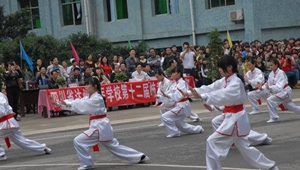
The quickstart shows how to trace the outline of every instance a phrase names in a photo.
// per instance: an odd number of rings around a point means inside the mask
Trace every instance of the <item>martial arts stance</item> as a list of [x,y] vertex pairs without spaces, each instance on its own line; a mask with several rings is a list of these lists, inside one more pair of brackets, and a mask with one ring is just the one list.
[[[157,93],[155,94],[154,95],[154,91],[152,95],[156,98],[156,103],[151,107],[159,107],[160,109],[160,115],[161,115],[166,112],[173,108],[175,104],[175,102],[170,101],[167,98],[163,97],[161,91],[167,93],[167,91],[169,91],[171,86],[173,82],[167,78],[165,77],[164,72],[160,69],[159,69],[155,71],[155,76],[159,82],[158,85]],[[200,119],[198,115],[192,112],[191,111],[189,118],[194,122],[200,121]],[[162,123],[157,126],[160,127],[164,126],[163,121]],[[157,104],[162,103],[159,105]]]
[[258,102],[262,98],[266,99],[266,98],[268,94],[262,94],[258,91],[257,90],[258,85],[263,84],[265,81],[263,72],[259,69],[255,67],[255,59],[253,58],[251,58],[247,63],[249,70],[245,75],[244,78],[247,85],[248,83],[248,87],[249,91],[248,94],[248,98],[250,102],[252,107],[252,111],[248,114],[256,114],[260,113]]
[[287,109],[297,114],[300,114],[300,107],[295,105],[292,101],[292,90],[289,86],[288,83],[288,79],[285,73],[279,67],[279,61],[275,58],[271,58],[269,61],[270,66],[272,71],[269,75],[268,80],[264,85],[259,87],[262,93],[268,93],[272,94],[267,99],[267,104],[269,112],[270,118],[266,123],[270,123],[277,122],[279,118],[277,111],[277,106],[281,104]]
[[80,99],[72,100],[61,100],[61,102],[54,102],[53,98],[51,99],[54,104],[60,107],[64,110],[69,110],[75,112],[79,114],[89,114],[90,116],[89,121],[90,125],[89,129],[85,131],[79,135],[74,139],[74,146],[77,152],[78,157],[81,165],[77,170],[82,170],[91,169],[94,167],[94,163],[90,154],[90,150],[94,145],[94,150],[100,142],[107,149],[116,156],[121,159],[135,163],[141,163],[150,159],[143,153],[137,151],[133,149],[119,144],[119,143],[115,137],[114,139],[113,130],[109,120],[106,116],[106,112],[107,112],[104,99],[101,93],[101,89],[99,79],[92,77],[85,80],[86,85],[85,89],[89,96]]
[[204,130],[201,125],[194,126],[186,123],[184,120],[185,117],[189,117],[191,113],[191,107],[188,98],[182,95],[180,91],[178,89],[182,90],[187,91],[188,87],[187,83],[182,79],[183,73],[181,69],[177,67],[172,70],[172,77],[174,82],[173,83],[170,88],[167,92],[161,91],[162,95],[163,96],[169,99],[169,101],[174,102],[175,102],[175,105],[161,116],[168,134],[167,137],[173,137],[180,136],[180,131],[191,134],[192,133],[200,133],[204,131]]
[[[251,130],[250,130],[249,134],[247,137],[250,143],[250,145],[254,146],[257,145],[268,145],[272,143],[272,138],[268,137],[269,136],[265,133],[259,133],[255,131]],[[221,124],[222,124],[223,118],[223,114],[216,116],[212,121],[213,130],[216,131]],[[205,108],[212,112],[220,113],[223,112],[224,106],[220,106],[220,107],[212,105],[207,105],[209,104],[204,103]]]
[[[266,170],[278,170],[278,166],[275,166],[275,162],[267,158],[258,150],[254,147],[250,147],[247,137],[250,131],[250,124],[244,107],[244,103],[246,98],[246,94],[242,80],[237,75],[237,61],[231,56],[224,55],[219,59],[218,64],[220,73],[223,77],[212,84],[208,86],[202,86],[199,88],[191,89],[193,96],[198,97],[210,105],[224,105],[223,116],[223,121],[213,134],[207,139],[206,148],[206,158],[207,170],[222,170],[221,159],[226,158],[231,145],[234,143],[236,147],[240,152],[245,160],[254,167]],[[182,92],[185,97],[188,92]]]
[[[51,153],[51,149],[47,147],[46,148],[46,144],[41,144],[35,141],[25,138],[22,134],[18,123],[14,118],[15,113],[13,111],[11,107],[8,103],[7,97],[2,93],[0,93],[0,140],[4,139],[8,148],[10,147],[10,140],[11,140],[17,145],[23,149],[24,149],[36,152],[44,152],[45,154],[49,154]],[[0,148],[0,160],[7,160],[4,149],[1,145]]]

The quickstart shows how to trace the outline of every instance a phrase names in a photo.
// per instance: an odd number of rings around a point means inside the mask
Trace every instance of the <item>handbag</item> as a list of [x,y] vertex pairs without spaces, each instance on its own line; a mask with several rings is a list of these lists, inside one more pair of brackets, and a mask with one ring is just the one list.
[[19,89],[21,90],[25,89],[24,88],[23,82],[21,78],[18,78],[17,82],[18,82]]

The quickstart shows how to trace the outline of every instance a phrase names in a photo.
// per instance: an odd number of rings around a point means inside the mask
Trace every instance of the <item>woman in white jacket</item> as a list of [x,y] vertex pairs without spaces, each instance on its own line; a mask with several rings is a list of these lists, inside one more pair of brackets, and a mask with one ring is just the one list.
[[94,167],[94,163],[90,154],[90,147],[97,151],[97,147],[100,142],[108,150],[113,154],[119,158],[133,163],[141,163],[150,159],[143,153],[128,147],[119,144],[118,140],[114,136],[112,127],[109,120],[106,116],[106,109],[105,98],[101,94],[101,89],[99,80],[93,76],[85,81],[86,85],[85,89],[89,96],[80,99],[72,100],[63,100],[59,102],[55,102],[52,100],[54,104],[60,107],[64,110],[69,110],[75,112],[79,114],[86,114],[90,115],[89,122],[90,125],[88,130],[85,131],[79,135],[74,139],[74,146],[77,152],[78,157],[81,165],[77,170],[82,170],[91,169]]
[[[246,100],[246,94],[243,81],[237,76],[237,61],[231,56],[226,56],[226,55],[220,58],[218,65],[220,73],[223,77],[212,84],[208,86],[202,86],[199,88],[191,89],[192,94],[196,97],[201,99],[210,105],[224,105],[223,116],[223,121],[213,134],[208,137],[206,144],[206,158],[207,170],[222,170],[221,160],[226,158],[231,145],[234,143],[236,147],[240,152],[245,160],[254,167],[266,170],[278,170],[278,167],[276,166],[274,161],[270,160],[254,147],[250,147],[247,137],[250,131],[250,125],[247,114],[244,108],[245,98]],[[182,92],[185,96],[188,92]]]

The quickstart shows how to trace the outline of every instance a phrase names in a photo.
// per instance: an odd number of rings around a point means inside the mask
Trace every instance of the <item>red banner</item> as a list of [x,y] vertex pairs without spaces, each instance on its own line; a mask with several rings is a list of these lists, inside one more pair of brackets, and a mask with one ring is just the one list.
[[[108,107],[124,105],[147,103],[155,102],[155,98],[150,95],[153,90],[156,94],[158,84],[158,80],[150,80],[148,81],[129,82],[121,83],[105,84],[101,85],[102,93],[106,98],[107,105]],[[84,85],[79,87],[73,87],[58,89],[52,89],[46,90],[47,96],[51,96],[55,101],[59,101],[61,99],[72,99],[81,98],[88,94],[85,93],[85,89]],[[190,77],[185,77],[185,79],[191,87],[195,87],[194,81],[193,77],[189,76]],[[54,111],[60,111],[60,109],[54,106]]]

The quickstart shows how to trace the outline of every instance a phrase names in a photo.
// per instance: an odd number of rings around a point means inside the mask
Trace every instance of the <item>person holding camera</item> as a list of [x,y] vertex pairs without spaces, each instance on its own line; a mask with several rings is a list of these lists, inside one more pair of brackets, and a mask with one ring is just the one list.
[[22,83],[23,79],[22,81],[23,76],[20,70],[20,67],[13,62],[7,64],[7,71],[5,71],[4,76],[6,83],[7,98],[8,98],[9,105],[11,105],[14,113],[15,112],[16,113],[14,117],[18,121],[22,119],[18,113],[18,107],[19,95],[20,89],[21,91],[23,87]]
[[194,61],[195,53],[190,47],[188,42],[184,42],[183,45],[184,51],[180,53],[180,59],[182,60],[182,64],[184,69],[184,74],[194,76],[195,74],[194,75],[195,70],[194,69],[195,65]]

